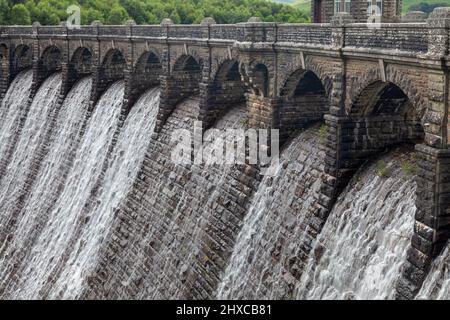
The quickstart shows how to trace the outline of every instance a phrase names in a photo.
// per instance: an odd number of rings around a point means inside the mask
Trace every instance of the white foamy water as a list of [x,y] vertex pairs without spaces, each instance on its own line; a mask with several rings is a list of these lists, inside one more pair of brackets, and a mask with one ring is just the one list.
[[407,250],[413,230],[415,207],[415,192],[416,186],[411,177],[406,178],[401,168],[402,163],[409,160],[408,155],[394,153],[382,158],[390,172],[387,177],[380,176],[377,163],[373,163],[358,173],[340,196],[323,229],[314,248],[297,290],[299,299],[394,299],[396,283],[401,274],[401,267],[406,259]]
[[430,271],[422,286],[422,287],[416,298],[417,299],[425,299],[450,300],[450,248],[447,243],[447,248],[443,252],[433,263]]
[[2,101],[0,108],[0,140],[2,143],[0,146],[0,157],[2,157],[5,144],[5,142],[16,132],[12,129],[16,129],[14,125],[17,119],[27,102],[30,92],[33,74],[31,69],[20,73],[15,77]]
[[53,124],[53,116],[56,110],[56,106],[61,84],[61,73],[55,73],[45,80],[34,97],[20,136],[5,172],[0,181],[0,206],[2,209],[2,214],[0,217],[0,240],[4,239],[5,235],[9,233],[9,228],[16,223],[15,209],[21,202],[20,197],[22,194],[30,174],[33,174],[34,167],[37,165],[36,160],[40,155],[39,154],[46,143],[47,135]]
[[321,149],[318,135],[318,126],[316,125],[302,133],[289,144],[280,156],[280,163],[277,168],[274,176],[265,176],[262,181],[252,201],[252,205],[244,220],[242,229],[236,241],[231,258],[217,291],[218,299],[269,299],[292,298],[293,286],[298,280],[301,270],[301,245],[304,239],[305,222],[309,216],[309,211],[316,201],[321,181],[320,175],[323,170],[323,161],[324,153]]
[[48,216],[65,183],[65,178],[69,170],[82,132],[83,124],[86,118],[92,82],[92,78],[86,78],[79,81],[68,94],[63,103],[56,121],[52,139],[48,141],[50,145],[49,152],[42,162],[41,168],[36,174],[34,185],[27,197],[21,211],[16,213],[18,221],[14,231],[9,231],[11,239],[4,247],[4,251],[0,258],[0,274],[1,286],[6,297],[14,290],[15,280],[14,275],[19,274],[36,239],[42,231],[47,222]]
[[131,109],[119,136],[116,148],[110,160],[111,164],[106,173],[102,186],[101,192],[89,214],[90,218],[84,227],[81,235],[76,243],[65,268],[52,289],[51,296],[61,295],[65,298],[75,298],[82,292],[84,283],[96,266],[98,251],[106,234],[110,231],[114,213],[129,191],[135,179],[144,157],[155,126],[159,100],[159,89],[153,88],[144,93]]
[[84,224],[89,220],[89,216],[84,215],[83,208],[90,196],[92,189],[101,173],[102,167],[118,123],[124,90],[124,84],[122,80],[113,84],[102,96],[96,106],[91,117],[79,149],[61,195],[56,201],[54,208],[49,214],[47,223],[43,228],[43,232],[36,240],[21,276],[17,291],[11,295],[15,298],[41,298],[47,296],[70,254]]

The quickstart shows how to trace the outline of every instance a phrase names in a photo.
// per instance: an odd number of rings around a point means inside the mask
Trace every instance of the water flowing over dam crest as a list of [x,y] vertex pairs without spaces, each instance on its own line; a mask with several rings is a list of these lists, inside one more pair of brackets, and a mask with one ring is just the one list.
[[[449,54],[450,8],[436,8],[427,20],[405,23],[381,23],[378,28],[369,28],[363,23],[355,23],[349,14],[339,13],[327,24],[279,24],[256,21],[222,26],[208,18],[199,25],[176,25],[165,19],[161,25],[143,26],[128,23],[124,26],[104,26],[98,23],[76,29],[65,26],[0,26],[0,299],[450,299],[450,157],[449,142],[450,58]],[[241,161],[213,161],[226,146],[242,147]],[[261,151],[252,162],[251,132]],[[188,161],[174,161],[174,150],[184,150]],[[200,143],[204,161],[195,161],[199,154],[193,146]],[[261,163],[264,154],[278,161]]]

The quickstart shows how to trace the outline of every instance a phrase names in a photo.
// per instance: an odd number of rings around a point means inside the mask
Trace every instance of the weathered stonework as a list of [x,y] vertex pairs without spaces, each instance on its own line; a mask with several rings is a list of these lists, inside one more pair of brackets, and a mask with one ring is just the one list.
[[[363,162],[377,153],[399,143],[419,143],[420,169],[418,187],[418,216],[408,260],[410,264],[399,286],[399,298],[412,298],[417,291],[432,259],[438,253],[449,236],[446,213],[450,200],[446,195],[446,167],[448,147],[449,53],[450,9],[437,8],[425,23],[382,23],[378,29],[354,22],[358,17],[342,13],[334,17],[330,24],[286,24],[264,23],[256,19],[235,25],[217,25],[209,18],[200,25],[174,25],[170,20],[155,26],[138,26],[131,22],[124,26],[103,26],[97,23],[78,29],[69,29],[65,26],[0,27],[0,94],[4,92],[17,73],[31,67],[34,73],[31,99],[44,79],[53,72],[62,71],[61,100],[80,77],[92,74],[94,81],[91,94],[91,111],[99,97],[113,81],[124,79],[125,87],[121,117],[115,136],[119,133],[130,108],[142,91],[159,84],[161,91],[155,138],[162,140],[157,147],[166,146],[167,123],[179,103],[193,95],[199,96],[199,111],[190,118],[203,121],[203,130],[213,126],[232,106],[245,102],[248,125],[253,128],[279,128],[281,141],[286,141],[291,133],[311,122],[324,119],[325,165],[320,197],[313,209],[307,229],[311,241],[320,231],[340,191]],[[128,199],[125,224],[136,218],[132,209],[140,205],[149,184],[141,177],[135,188],[140,192]],[[203,298],[214,290],[215,277],[205,288],[196,275],[189,275],[189,280]],[[143,167],[149,177],[155,173],[147,160]],[[305,244],[305,256],[311,246]],[[100,275],[96,283],[104,280]]]

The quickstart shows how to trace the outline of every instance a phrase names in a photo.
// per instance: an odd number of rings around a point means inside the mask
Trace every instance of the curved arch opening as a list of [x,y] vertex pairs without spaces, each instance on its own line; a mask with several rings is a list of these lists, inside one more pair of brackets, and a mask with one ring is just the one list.
[[1,44],[0,47],[0,82],[2,83],[6,80],[7,80],[8,75],[9,59],[9,54],[8,48],[5,44]]
[[12,58],[10,74],[10,81],[12,81],[17,74],[24,70],[31,68],[32,64],[32,51],[30,47],[26,45],[22,44],[22,45],[17,46],[14,50],[12,54]]
[[206,128],[210,127],[213,123],[221,117],[230,109],[245,103],[245,96],[246,88],[241,78],[239,70],[239,62],[233,59],[224,61],[220,66],[209,89],[207,115],[204,120],[206,122],[205,127]]
[[263,64],[257,64],[253,69],[251,75],[252,87],[255,95],[261,96],[264,97],[268,97],[269,93],[269,75],[268,68]]
[[130,88],[132,97],[137,98],[137,95],[152,87],[160,84],[160,77],[162,74],[162,66],[159,58],[154,52],[148,51],[140,56],[135,65],[132,73],[131,78]]
[[106,82],[110,83],[116,80],[122,79],[124,76],[124,71],[126,63],[123,53],[117,49],[112,49],[107,52],[104,58],[101,65],[100,72],[100,80],[106,81]]
[[295,131],[304,127],[309,123],[323,120],[323,116],[329,112],[329,100],[324,86],[322,82],[314,72],[301,69],[296,71],[289,76],[280,92],[281,101],[282,105],[279,109],[279,118],[280,138],[284,141]]
[[89,49],[85,47],[81,47],[76,50],[73,55],[69,63],[69,73],[74,73],[75,78],[78,79],[85,76],[92,74],[92,54]]
[[43,52],[39,60],[38,64],[40,71],[44,74],[44,78],[45,78],[52,73],[61,70],[61,64],[62,56],[61,52],[59,48],[55,46],[48,46]]
[[187,55],[183,55],[178,58],[174,65],[172,75],[174,80],[179,83],[180,94],[181,98],[185,98],[189,96],[199,94],[199,84],[201,77],[201,68],[200,63],[193,56]]
[[[416,110],[416,108],[402,89],[396,85],[390,82],[385,82],[377,81],[367,86],[358,96],[354,101],[349,112],[349,116],[352,122],[353,132],[353,139],[352,148],[356,154],[368,154],[379,152],[384,149],[399,144],[414,144],[424,140],[424,130],[421,123],[422,114],[420,110]],[[361,158],[359,155],[355,158]]]

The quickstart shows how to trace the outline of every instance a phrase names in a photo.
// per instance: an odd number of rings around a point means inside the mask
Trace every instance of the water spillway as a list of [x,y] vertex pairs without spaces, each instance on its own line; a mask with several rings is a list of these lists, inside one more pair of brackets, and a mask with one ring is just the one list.
[[100,175],[103,161],[106,155],[119,119],[124,87],[123,82],[116,82],[102,95],[91,116],[82,141],[77,151],[72,168],[68,174],[63,190],[48,215],[47,222],[39,236],[35,241],[21,274],[19,283],[17,285],[18,289],[11,297],[24,298],[42,298],[47,296],[49,291],[52,287],[52,283],[58,276],[77,238],[79,231],[87,217],[82,215],[84,205],[88,199],[96,177]]
[[244,220],[243,226],[234,248],[232,256],[218,289],[217,296],[221,298],[233,298],[254,299],[261,298],[270,299],[293,298],[294,284],[298,281],[302,271],[305,258],[303,251],[299,244],[303,242],[300,238],[305,236],[305,225],[310,215],[310,208],[316,203],[321,182],[320,176],[324,166],[324,152],[320,142],[319,125],[315,125],[290,141],[281,154],[280,161],[274,176],[266,176],[261,182],[260,186],[252,200],[252,205]]
[[389,154],[365,167],[355,176],[339,198],[314,246],[301,280],[297,285],[298,298],[303,299],[394,299],[396,283],[401,274],[401,268],[405,261],[414,223],[414,216],[416,209],[414,203],[416,186],[412,174],[405,169],[412,156],[406,152],[401,153],[397,151]]
[[74,156],[83,134],[88,112],[89,100],[92,78],[85,78],[78,82],[68,94],[61,107],[53,129],[54,135],[49,141],[49,152],[43,160],[40,170],[35,175],[35,182],[22,206],[21,210],[15,214],[19,217],[15,231],[10,233],[10,239],[4,244],[2,256],[0,260],[1,266],[1,279],[2,287],[6,294],[14,292],[13,288],[16,284],[14,279],[17,279],[16,275],[27,261],[36,240],[47,224],[50,213],[64,186],[69,171],[73,163]]
[[[123,108],[125,85],[123,81],[113,82],[90,111],[90,102],[93,80],[89,77],[79,80],[62,101],[58,100],[61,83],[60,74],[56,73],[45,80],[30,103],[28,99],[32,76],[26,72],[17,76],[2,102],[0,136],[13,147],[0,146],[6,169],[0,180],[1,225],[0,274],[0,298],[61,299],[79,298],[196,299],[208,298],[245,299],[392,299],[406,259],[414,224],[416,192],[414,152],[407,148],[398,148],[362,166],[339,196],[321,232],[313,236],[307,229],[320,196],[326,163],[323,124],[313,124],[292,136],[281,150],[280,163],[274,166],[274,174],[263,176],[257,166],[208,163],[209,157],[201,164],[173,162],[173,151],[182,136],[190,136],[200,110],[199,98],[194,96],[178,103],[158,134],[154,133],[160,99],[160,88],[144,91],[125,117]],[[205,155],[212,155],[217,143],[216,135],[226,129],[248,129],[248,113],[244,104],[229,107],[203,136]],[[418,298],[448,298],[448,249],[435,262]],[[191,147],[192,140],[182,140],[185,147]]]

